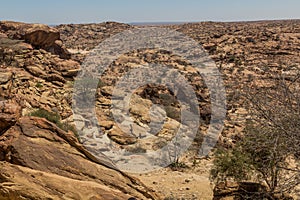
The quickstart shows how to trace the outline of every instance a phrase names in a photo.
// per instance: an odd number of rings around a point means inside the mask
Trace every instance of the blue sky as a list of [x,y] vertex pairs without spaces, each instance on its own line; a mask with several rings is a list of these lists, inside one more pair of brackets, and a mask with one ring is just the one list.
[[21,0],[3,0],[0,5],[0,20],[9,20],[50,24],[100,22],[106,21],[131,22],[172,22],[205,21],[240,21],[274,19],[300,19],[300,0],[204,0],[112,0]]

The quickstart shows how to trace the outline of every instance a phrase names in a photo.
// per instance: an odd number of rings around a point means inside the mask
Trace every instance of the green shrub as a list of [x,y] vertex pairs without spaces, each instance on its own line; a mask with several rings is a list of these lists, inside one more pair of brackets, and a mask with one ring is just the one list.
[[63,130],[67,132],[68,131],[69,131],[73,132],[75,136],[79,139],[79,135],[75,126],[67,122],[61,122],[58,124],[58,128],[59,127]]
[[35,87],[40,88],[44,87],[43,86],[39,81],[38,83],[36,83]]
[[229,177],[233,177],[237,180],[240,181],[246,179],[248,179],[250,174],[251,174],[251,166],[250,155],[245,152],[244,152],[239,148],[238,147],[233,150],[229,150],[223,149],[220,147],[215,153],[214,165],[212,169],[211,170],[211,177],[213,180],[222,181],[227,180],[225,179]]
[[57,124],[57,126],[60,122],[60,117],[58,113],[56,113],[50,112],[44,109],[39,109],[35,111],[34,111],[29,114],[29,116],[33,116],[41,118],[44,118],[51,122]]
[[61,122],[60,115],[58,113],[50,112],[46,110],[42,109],[37,109],[39,110],[34,111],[29,114],[29,116],[33,116],[46,119],[47,120],[51,122],[56,124],[59,128],[67,132],[68,131],[69,131],[73,132],[75,136],[79,139],[79,136],[77,130],[75,126],[69,123],[65,122]]
[[188,165],[187,165],[183,162],[181,162],[177,160],[175,161],[168,166],[171,168],[171,169],[176,171],[177,170],[188,168],[189,168]]

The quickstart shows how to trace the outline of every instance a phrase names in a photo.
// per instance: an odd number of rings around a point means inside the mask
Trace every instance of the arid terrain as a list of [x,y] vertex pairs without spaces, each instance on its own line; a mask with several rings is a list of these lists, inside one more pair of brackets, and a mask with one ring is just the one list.
[[[46,25],[4,21],[0,21],[0,183],[0,199],[101,199],[106,200],[123,199],[183,199],[187,200],[234,199],[233,191],[238,187],[233,183],[226,186],[223,192],[216,192],[215,185],[209,178],[214,158],[213,152],[202,158],[198,153],[209,126],[211,117],[211,102],[209,90],[197,70],[183,58],[170,52],[158,49],[140,49],[124,54],[114,61],[100,79],[96,93],[95,110],[98,122],[103,133],[111,142],[98,144],[93,133],[81,136],[91,122],[85,119],[85,115],[74,117],[72,108],[73,90],[77,75],[82,69],[82,65],[91,51],[107,38],[126,30],[131,30],[142,27],[113,22],[94,24],[67,24],[50,27]],[[282,75],[287,79],[299,73],[300,63],[300,20],[283,20],[281,21],[235,22],[226,23],[208,22],[166,25],[160,27],[178,31],[186,35],[202,45],[216,65],[222,76],[226,91],[226,117],[223,130],[216,145],[231,148],[241,138],[249,113],[245,104],[245,95],[249,88],[268,89],[273,87],[278,75]],[[167,87],[151,84],[141,87],[131,96],[129,108],[130,118],[134,120],[134,126],[126,132],[120,129],[111,114],[111,106],[114,87],[120,78],[127,72],[147,63],[161,64],[178,70],[191,84],[197,97],[200,114],[200,126],[191,146],[177,161],[165,168],[145,173],[129,173],[118,170],[112,162],[102,154],[93,155],[93,150],[108,151],[111,144],[118,150],[126,150],[137,154],[159,149],[172,139],[180,127],[185,127],[180,120],[180,105],[174,94]],[[161,108],[152,113],[157,120],[163,114],[165,123],[153,136],[141,135],[140,130],[150,130],[151,117],[149,113],[153,104],[160,104]],[[129,156],[116,161],[125,163],[134,157]],[[300,199],[299,193],[290,194],[295,200]],[[130,120],[120,114],[123,121]]]

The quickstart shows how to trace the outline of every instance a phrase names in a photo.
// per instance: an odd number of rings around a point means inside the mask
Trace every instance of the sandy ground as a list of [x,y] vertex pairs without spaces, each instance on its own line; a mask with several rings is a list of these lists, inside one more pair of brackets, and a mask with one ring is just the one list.
[[209,170],[211,166],[211,161],[207,160],[201,160],[197,161],[197,165],[189,166],[189,168],[179,169],[179,171],[174,170],[167,168],[161,169],[153,172],[142,174],[135,174],[144,184],[155,191],[159,195],[163,197],[163,199],[170,200],[211,200],[213,197],[213,186],[209,180]]

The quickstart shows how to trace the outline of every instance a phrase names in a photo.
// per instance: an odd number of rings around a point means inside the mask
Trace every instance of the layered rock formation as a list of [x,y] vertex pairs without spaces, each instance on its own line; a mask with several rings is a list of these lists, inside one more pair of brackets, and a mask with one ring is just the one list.
[[1,20],[0,25],[1,32],[4,32],[9,38],[17,40],[23,40],[28,43],[32,45],[34,48],[39,49],[41,48],[58,55],[62,58],[67,59],[65,58],[70,58],[70,53],[64,48],[63,44],[60,39],[60,34],[57,30],[46,25],[40,24],[29,24],[17,22],[6,21],[2,21]]
[[[26,116],[36,109],[44,109],[58,114],[62,120],[68,118],[72,115],[71,106],[72,85],[75,77],[80,69],[79,63],[70,59],[62,53],[57,51],[57,44],[61,42],[57,31],[44,25],[35,25],[12,22],[1,22],[0,29],[2,33],[0,39],[0,142],[0,199],[121,199],[135,198],[140,199],[156,199],[160,198],[138,180],[118,170],[106,157],[99,155],[95,157],[79,143],[73,132],[66,132],[45,119]],[[61,43],[59,49],[63,49]]]
[[20,199],[25,196],[28,199],[42,199],[46,198],[57,199],[127,199],[131,197],[135,197],[140,199],[155,198],[155,195],[148,191],[146,187],[137,180],[113,168],[113,164],[102,162],[101,158],[96,158],[89,154],[73,135],[71,132],[67,133],[59,129],[56,125],[49,122],[44,119],[31,117],[24,117],[19,119],[17,123],[5,132],[0,138],[0,157],[1,173],[0,195],[1,199]]

